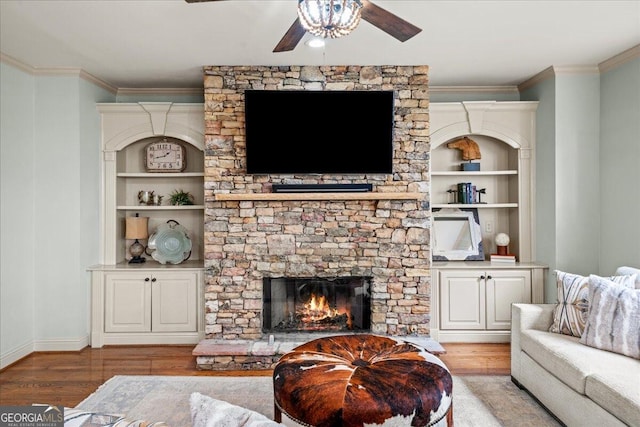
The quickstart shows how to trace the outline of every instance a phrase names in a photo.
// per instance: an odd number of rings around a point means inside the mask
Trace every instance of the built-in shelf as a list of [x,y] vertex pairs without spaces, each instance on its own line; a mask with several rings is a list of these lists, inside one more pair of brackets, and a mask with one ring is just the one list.
[[[101,115],[102,155],[102,226],[100,231],[102,244],[100,264],[89,267],[91,275],[91,346],[97,348],[107,345],[195,345],[205,337],[204,272],[205,268],[204,243],[204,157],[205,143],[204,104],[154,102],[142,103],[98,103],[97,108]],[[146,218],[149,238],[157,233],[160,226],[174,221],[184,228],[192,244],[188,259],[176,264],[162,264],[146,251],[144,263],[129,263],[132,240],[127,238],[127,219],[137,214]],[[184,146],[187,168],[180,172],[148,172],[144,166],[147,146],[159,138],[168,138]],[[172,192],[181,190],[190,193],[198,204],[174,206],[169,203]],[[154,205],[141,204],[139,197],[144,190],[166,198],[164,204]],[[145,238],[142,245],[148,245],[150,239]],[[174,249],[164,245],[166,250]]]
[[[545,280],[548,266],[533,261],[535,251],[532,216],[535,211],[534,200],[530,195],[535,194],[534,175],[535,116],[538,102],[520,101],[469,101],[471,102],[430,103],[430,125],[431,207],[444,210],[468,209],[476,211],[484,252],[484,261],[465,261],[458,259],[431,262],[430,337],[440,342],[510,342],[511,306],[515,303],[540,303],[544,301]],[[480,171],[460,171],[462,157],[458,149],[449,146],[449,142],[468,136],[476,143],[481,154]],[[510,263],[490,262],[490,254],[497,252],[496,237],[498,233],[506,233],[510,238],[509,252],[515,254],[518,262]],[[460,203],[459,192],[464,190],[463,183],[475,186],[474,203]]]
[[214,195],[212,201],[281,201],[304,200],[420,200],[424,199],[425,194],[413,192],[314,192],[310,193],[219,193]]

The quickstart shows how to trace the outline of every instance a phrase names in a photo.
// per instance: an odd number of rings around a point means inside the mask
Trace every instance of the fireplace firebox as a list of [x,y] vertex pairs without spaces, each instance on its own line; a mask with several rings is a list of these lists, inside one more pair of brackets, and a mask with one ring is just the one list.
[[371,328],[370,277],[340,277],[337,278],[263,278],[263,332],[269,333],[296,332],[326,332],[347,331],[366,332]]

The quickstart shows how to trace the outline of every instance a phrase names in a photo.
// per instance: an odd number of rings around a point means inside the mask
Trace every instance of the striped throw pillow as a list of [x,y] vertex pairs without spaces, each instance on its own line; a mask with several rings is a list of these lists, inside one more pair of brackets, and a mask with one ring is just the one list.
[[[588,289],[589,277],[579,275],[571,273],[555,270],[556,278],[558,303],[554,309],[553,316],[553,322],[549,329],[550,332],[563,334],[578,337],[582,336],[586,323],[589,305],[589,298]],[[636,273],[631,275],[613,276],[608,277],[607,279],[627,287],[633,288],[637,277]]]
[[590,304],[586,326],[580,342],[586,345],[640,359],[640,290],[621,285],[601,277],[591,275],[589,279],[589,294]]

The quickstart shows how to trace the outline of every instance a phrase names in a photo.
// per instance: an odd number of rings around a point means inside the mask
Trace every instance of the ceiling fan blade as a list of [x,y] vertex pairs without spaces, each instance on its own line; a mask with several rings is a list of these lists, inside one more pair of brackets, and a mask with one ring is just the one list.
[[422,31],[422,30],[407,21],[376,5],[367,0],[362,0],[363,6],[361,12],[361,18],[389,34],[402,42],[406,41],[417,34]]
[[306,32],[306,31],[302,26],[298,17],[296,19],[274,49],[273,52],[277,52],[290,51],[294,49],[300,41]]

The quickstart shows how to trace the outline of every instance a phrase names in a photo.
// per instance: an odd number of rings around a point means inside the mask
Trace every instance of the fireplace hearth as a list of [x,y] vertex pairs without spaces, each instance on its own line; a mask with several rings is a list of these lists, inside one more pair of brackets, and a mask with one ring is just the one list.
[[371,324],[370,278],[362,277],[342,277],[338,278],[263,278],[263,332],[267,333],[312,332],[339,332],[343,331],[358,332],[370,331]]

